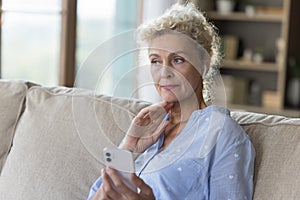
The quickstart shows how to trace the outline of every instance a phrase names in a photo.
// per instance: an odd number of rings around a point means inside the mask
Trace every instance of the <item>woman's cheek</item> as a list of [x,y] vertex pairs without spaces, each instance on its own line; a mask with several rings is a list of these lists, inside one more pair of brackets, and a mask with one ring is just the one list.
[[160,75],[159,70],[157,70],[151,69],[151,72],[152,78],[155,84],[158,84],[160,79]]

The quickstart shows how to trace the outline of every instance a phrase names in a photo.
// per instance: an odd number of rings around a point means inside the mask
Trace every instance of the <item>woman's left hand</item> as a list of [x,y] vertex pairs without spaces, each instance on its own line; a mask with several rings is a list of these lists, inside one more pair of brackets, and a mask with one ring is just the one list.
[[164,132],[169,123],[168,120],[163,121],[167,114],[173,106],[173,103],[168,102],[164,101],[159,103],[149,106],[141,110],[138,114],[133,120],[126,134],[119,147],[119,148],[128,150],[132,152],[137,154],[142,153],[159,139],[160,135]]
[[152,190],[141,178],[137,177],[135,173],[131,173],[131,179],[134,185],[140,189],[140,192],[138,193],[130,189],[122,180],[120,176],[116,170],[111,168],[107,168],[103,170],[102,175],[102,183],[100,188],[95,195],[93,199],[94,200],[149,200],[155,200],[155,198]]

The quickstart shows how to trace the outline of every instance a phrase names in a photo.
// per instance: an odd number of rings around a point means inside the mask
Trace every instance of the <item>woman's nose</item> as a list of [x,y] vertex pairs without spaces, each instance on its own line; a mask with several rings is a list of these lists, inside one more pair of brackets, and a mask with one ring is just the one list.
[[164,64],[162,67],[161,73],[161,77],[164,78],[170,78],[174,76],[174,74],[173,70],[175,70],[169,65],[171,64]]

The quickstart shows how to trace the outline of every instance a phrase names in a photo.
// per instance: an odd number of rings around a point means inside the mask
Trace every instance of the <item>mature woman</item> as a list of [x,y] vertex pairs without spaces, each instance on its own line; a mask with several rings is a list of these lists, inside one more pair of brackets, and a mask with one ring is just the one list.
[[116,170],[109,168],[104,169],[101,176],[96,182],[90,192],[89,199],[161,199],[165,200],[186,199],[252,199],[253,185],[254,149],[248,137],[235,121],[231,119],[229,110],[221,106],[207,105],[203,94],[209,90],[210,82],[220,58],[219,51],[219,39],[212,25],[208,23],[202,13],[197,10],[192,4],[182,5],[175,4],[161,16],[151,22],[141,25],[138,30],[140,44],[147,45],[147,52],[151,67],[151,72],[156,89],[163,101],[142,110],[134,119],[125,137],[119,147],[133,152],[137,157],[135,161],[136,171],[131,177],[133,184],[140,189],[136,192],[130,189],[120,177]]

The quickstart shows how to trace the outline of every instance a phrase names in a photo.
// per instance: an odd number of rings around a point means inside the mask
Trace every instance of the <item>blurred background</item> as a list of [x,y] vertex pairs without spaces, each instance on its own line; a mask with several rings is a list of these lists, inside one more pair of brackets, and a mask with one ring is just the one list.
[[[99,74],[98,67],[91,67],[82,71],[79,79],[75,79],[78,72],[88,65],[86,61],[99,46],[104,46],[112,38],[134,29],[142,22],[162,14],[169,7],[178,1],[174,0],[112,0],[108,1],[86,0],[0,0],[1,11],[0,54],[0,75],[2,79],[20,79],[32,81],[47,86],[62,86],[86,88],[95,90],[99,93],[117,96],[126,97],[135,90],[140,79],[145,79],[145,74],[132,71],[136,64],[137,55],[131,54],[107,71],[103,80],[93,80],[93,74]],[[296,9],[300,7],[299,0],[190,0],[198,6],[200,10],[204,12],[209,21],[215,25],[222,39],[222,52],[224,57],[221,68],[222,77],[225,85],[227,98],[227,106],[232,109],[300,117],[300,30],[299,13]],[[144,87],[140,92],[135,92],[134,97],[154,102],[159,100],[153,88]],[[118,83],[116,92],[116,81],[121,78],[125,80],[122,84]],[[132,49],[134,44],[124,43],[125,47]],[[178,0],[183,4],[187,0]],[[98,55],[94,59],[102,59]],[[121,77],[126,73],[128,77]]]

